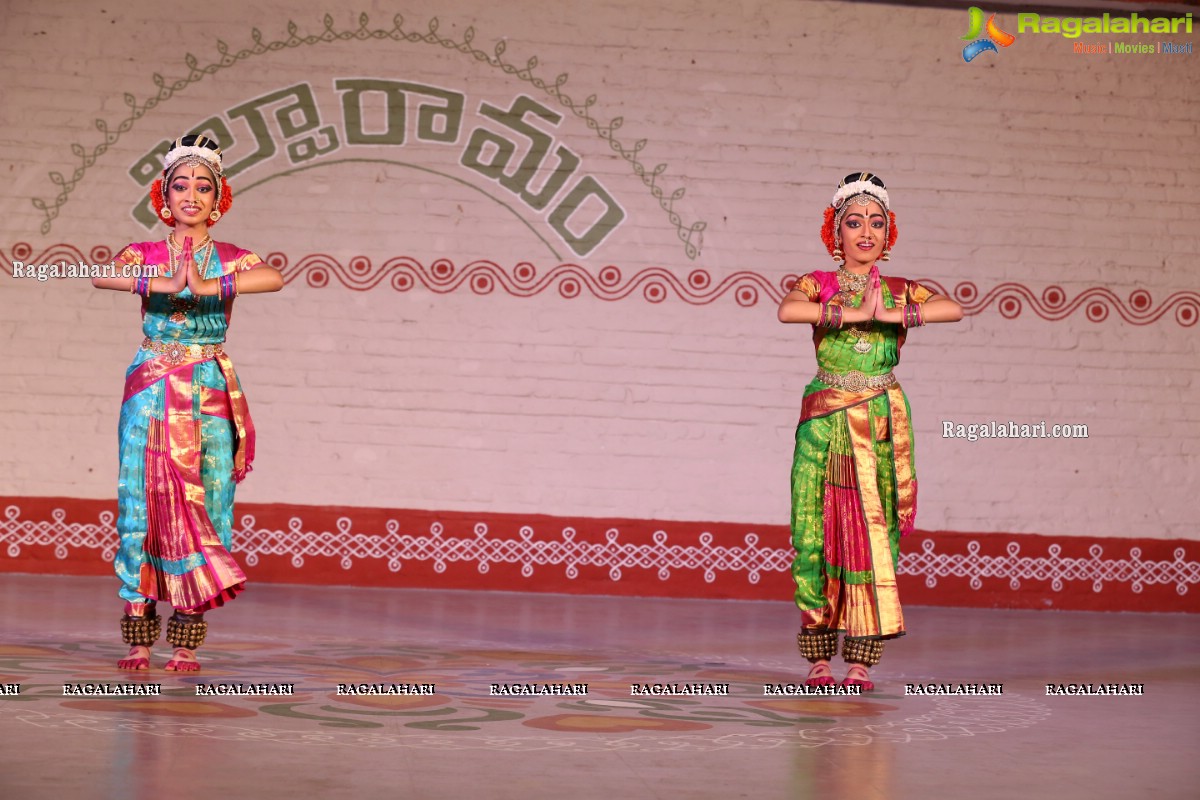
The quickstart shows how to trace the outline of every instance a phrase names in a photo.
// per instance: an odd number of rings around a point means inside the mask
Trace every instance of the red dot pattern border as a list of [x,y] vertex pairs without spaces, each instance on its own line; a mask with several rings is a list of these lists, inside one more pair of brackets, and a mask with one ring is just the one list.
[[[447,259],[437,259],[427,264],[408,256],[393,256],[377,264],[365,256],[355,256],[345,263],[326,254],[312,254],[293,259],[278,251],[267,256],[266,262],[283,273],[286,282],[314,289],[345,288],[359,293],[387,287],[400,293],[420,289],[442,295],[466,291],[482,296],[497,294],[526,298],[555,293],[564,300],[587,296],[611,302],[640,298],[651,305],[676,300],[696,307],[729,300],[742,307],[779,303],[800,275],[788,274],[781,278],[741,269],[718,278],[705,269],[692,269],[685,273],[664,267],[648,267],[629,273],[612,264],[593,270],[571,262],[543,268],[521,261],[508,268],[489,260],[476,260],[460,266]],[[967,317],[994,311],[1007,320],[1015,320],[1028,311],[1042,320],[1056,322],[1070,318],[1082,311],[1085,320],[1101,324],[1113,316],[1130,325],[1144,326],[1173,320],[1179,327],[1192,328],[1200,321],[1200,292],[1176,290],[1157,302],[1146,289],[1133,289],[1126,298],[1104,285],[1085,288],[1070,296],[1065,288],[1052,284],[1039,290],[1019,282],[1006,281],[982,290],[971,280],[948,287],[935,280],[919,279],[921,283],[960,302]],[[115,252],[106,246],[95,246],[86,252],[66,243],[49,246],[35,257],[32,245],[22,242],[0,252],[0,260],[12,266],[14,261],[36,264],[82,263],[103,264],[111,261]]]

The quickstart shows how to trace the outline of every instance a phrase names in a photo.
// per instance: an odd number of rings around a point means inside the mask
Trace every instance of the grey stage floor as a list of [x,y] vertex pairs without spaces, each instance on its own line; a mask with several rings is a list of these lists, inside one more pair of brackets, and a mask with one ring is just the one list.
[[[766,697],[764,686],[799,682],[807,668],[794,649],[796,612],[786,603],[616,598],[451,591],[316,588],[257,584],[231,605],[212,613],[200,674],[165,673],[166,647],[156,649],[150,673],[118,673],[120,609],[111,579],[0,575],[0,681],[9,693],[0,697],[0,797],[37,798],[491,798],[918,798],[1194,798],[1200,795],[1200,620],[1197,616],[906,608],[909,636],[890,644],[874,675],[878,691],[859,697]],[[1047,696],[1046,684],[1143,684],[1143,695]],[[907,685],[1001,684],[1000,695],[905,694]],[[587,695],[496,695],[491,685],[581,685]],[[729,695],[633,696],[632,685],[676,684]],[[113,684],[159,693],[104,697],[93,693]],[[411,694],[338,693],[340,684]],[[199,691],[266,690],[257,696],[198,695]]]

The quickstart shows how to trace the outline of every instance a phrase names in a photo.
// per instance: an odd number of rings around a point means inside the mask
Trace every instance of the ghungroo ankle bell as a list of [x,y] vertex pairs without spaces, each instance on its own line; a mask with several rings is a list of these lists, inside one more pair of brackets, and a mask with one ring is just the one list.
[[829,660],[836,655],[838,634],[834,631],[823,630],[825,631],[803,631],[797,635],[798,646],[802,656],[811,662],[823,660]]
[[151,647],[156,643],[161,633],[161,619],[153,613],[149,616],[132,616],[128,614],[124,615],[121,621],[121,630],[124,643],[128,645]]
[[846,637],[843,642],[842,653],[844,661],[850,663],[861,664],[868,667],[873,667],[880,662],[883,650],[883,641],[878,639],[856,638]]
[[168,621],[166,639],[172,646],[194,650],[203,644],[207,632],[208,624],[200,614],[191,615],[183,614],[177,611]]

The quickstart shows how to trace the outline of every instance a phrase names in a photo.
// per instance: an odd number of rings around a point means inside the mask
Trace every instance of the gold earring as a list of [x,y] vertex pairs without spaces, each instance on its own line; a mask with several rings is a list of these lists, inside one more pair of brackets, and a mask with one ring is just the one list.
[[840,247],[836,247],[832,252],[832,256],[836,263],[841,264],[845,264],[845,257],[843,252]]
[[885,262],[889,261],[890,259],[889,251],[885,249],[882,253],[879,260]]
[[209,215],[210,221],[214,223],[218,221],[221,217],[221,212],[218,210],[213,210]]
[[172,217],[171,211],[168,207],[164,206],[159,213],[160,217],[164,220],[170,220]]

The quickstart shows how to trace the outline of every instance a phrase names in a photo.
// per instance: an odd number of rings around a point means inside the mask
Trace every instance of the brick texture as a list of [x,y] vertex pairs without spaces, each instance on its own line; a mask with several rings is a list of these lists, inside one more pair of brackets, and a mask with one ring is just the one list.
[[[369,77],[439,86],[466,96],[463,130],[454,144],[409,140],[403,147],[350,146],[306,164],[290,164],[280,137],[276,156],[232,180],[239,199],[216,236],[297,265],[316,253],[332,261],[410,259],[426,270],[443,258],[460,270],[484,260],[506,275],[527,262],[542,276],[567,263],[592,276],[615,265],[623,283],[654,267],[685,281],[699,269],[715,284],[745,270],[777,286],[786,275],[831,267],[816,232],[835,183],[850,169],[871,168],[887,178],[902,235],[888,272],[986,292],[1006,282],[1026,287],[1034,297],[1008,319],[996,302],[958,324],[914,332],[899,371],[915,411],[922,529],[1103,537],[1200,538],[1192,511],[1200,470],[1199,328],[1178,323],[1175,307],[1148,324],[1127,323],[1110,304],[1107,319],[1091,322],[1084,308],[1052,320],[1042,294],[1055,285],[1069,298],[1105,288],[1126,304],[1135,290],[1149,291],[1154,308],[1193,288],[1200,240],[1200,56],[1078,56],[1062,36],[1022,35],[1012,47],[962,62],[965,11],[851,3],[680,0],[579,3],[404,2],[404,30],[465,41],[489,55],[503,41],[505,61],[550,83],[566,73],[565,94],[607,128],[651,171],[666,164],[656,182],[683,224],[706,223],[700,255],[690,259],[671,219],[631,164],[578,115],[529,81],[453,49],[422,41],[350,40],[283,48],[213,72],[146,111],[89,163],[49,227],[33,200],[55,203],[54,172],[68,179],[103,140],[94,119],[115,131],[129,115],[125,94],[144,104],[159,73],[168,84],[188,76],[187,52],[203,66],[218,59],[217,42],[251,48],[253,27],[268,41],[322,32],[326,12],[339,32],[358,28],[357,12],[309,2],[212,0],[199,21],[184,24],[164,5],[135,0],[104,12],[92,4],[9,2],[1,48],[0,169],[1,252],[9,262],[19,242],[51,261],[152,237],[129,213],[143,194],[129,168],[158,142],[255,97],[302,82],[312,86],[324,124],[345,135],[336,78]],[[807,327],[779,325],[768,293],[743,308],[729,291],[709,303],[690,303],[673,290],[651,303],[640,285],[623,298],[564,297],[556,285],[530,296],[392,287],[311,286],[301,273],[281,294],[239,299],[229,344],[259,426],[260,458],[238,499],[255,502],[758,523],[786,523],[792,430],[814,361]],[[115,492],[117,414],[124,371],[141,336],[134,301],[79,280],[0,279],[0,495],[108,498]],[[576,256],[538,210],[461,163],[482,102],[506,109],[523,94],[564,116],[559,124],[537,123],[619,202],[626,219],[594,252]],[[942,421],[1086,423],[1088,439],[996,441],[942,439]],[[370,12],[369,28],[392,28],[391,7]],[[242,123],[230,163],[254,150]],[[381,125],[382,106],[368,104],[368,122]]]

